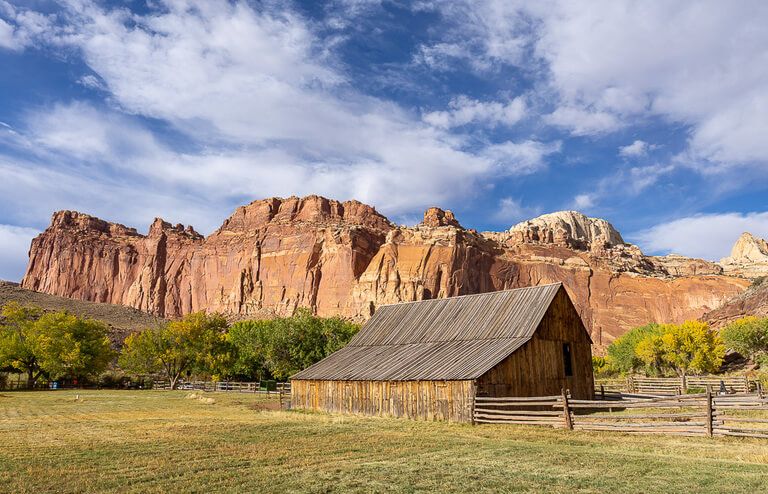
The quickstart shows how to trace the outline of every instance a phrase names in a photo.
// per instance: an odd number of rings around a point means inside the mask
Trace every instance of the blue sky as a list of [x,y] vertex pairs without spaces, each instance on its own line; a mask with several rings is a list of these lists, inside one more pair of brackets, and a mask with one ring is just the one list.
[[498,231],[541,213],[572,208],[607,219],[648,253],[677,253],[711,259],[723,257],[742,230],[768,237],[768,4],[761,1],[522,1],[506,0],[389,2],[353,0],[335,2],[144,0],[113,2],[82,0],[0,0],[0,279],[20,279],[30,239],[47,226],[52,211],[72,208],[145,230],[156,215],[211,233],[236,206],[264,197],[315,194],[367,202],[398,223],[414,224],[429,205],[452,209],[465,227]]

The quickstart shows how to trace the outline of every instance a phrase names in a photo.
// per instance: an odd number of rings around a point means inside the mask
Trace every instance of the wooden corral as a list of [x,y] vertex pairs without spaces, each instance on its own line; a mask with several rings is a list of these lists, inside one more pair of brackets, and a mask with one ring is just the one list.
[[346,347],[292,377],[292,406],[296,408],[431,420],[472,421],[475,396],[536,396],[556,394],[567,388],[575,398],[590,399],[594,394],[590,337],[562,285],[558,284],[393,305],[381,307]]

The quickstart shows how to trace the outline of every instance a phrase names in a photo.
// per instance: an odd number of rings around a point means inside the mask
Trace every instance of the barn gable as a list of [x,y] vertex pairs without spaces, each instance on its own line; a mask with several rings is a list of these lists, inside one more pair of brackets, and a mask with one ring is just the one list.
[[559,291],[565,291],[561,283],[548,285],[449,298],[382,306],[346,347],[293,376],[294,380],[382,381],[471,380],[477,379],[531,340]]

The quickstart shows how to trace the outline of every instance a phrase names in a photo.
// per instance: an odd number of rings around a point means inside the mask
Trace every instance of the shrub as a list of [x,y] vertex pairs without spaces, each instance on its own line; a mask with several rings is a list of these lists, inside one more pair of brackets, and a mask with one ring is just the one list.
[[748,316],[737,320],[729,324],[721,330],[721,335],[726,345],[733,350],[763,366],[768,365],[768,318],[759,318],[752,316]]

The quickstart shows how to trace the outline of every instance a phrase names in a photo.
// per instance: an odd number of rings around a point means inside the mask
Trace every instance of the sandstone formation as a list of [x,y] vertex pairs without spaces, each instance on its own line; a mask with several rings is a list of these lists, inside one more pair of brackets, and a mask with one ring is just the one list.
[[768,317],[768,282],[760,280],[746,291],[734,297],[716,309],[705,314],[702,319],[710,324],[713,328],[719,328],[735,320],[748,315],[760,317]]
[[155,220],[146,236],[130,228],[67,210],[55,213],[50,227],[33,241],[23,287],[78,299],[127,305],[170,318],[196,310],[220,311],[235,317],[256,317],[290,313],[298,306],[310,307],[321,315],[337,315],[363,320],[380,304],[482,292],[560,281],[564,282],[598,345],[604,345],[631,327],[651,321],[678,321],[698,317],[746,289],[748,280],[723,275],[717,264],[673,256],[649,257],[625,241],[608,222],[572,212],[553,213],[514,226],[509,231],[480,233],[463,228],[450,211],[430,207],[422,223],[414,227],[396,227],[371,207],[355,201],[340,202],[311,196],[260,200],[237,209],[216,232],[204,239],[191,228]]
[[733,246],[730,256],[722,259],[720,263],[725,273],[750,278],[755,278],[768,275],[768,242],[761,238],[756,237],[746,231],[739,238]]

